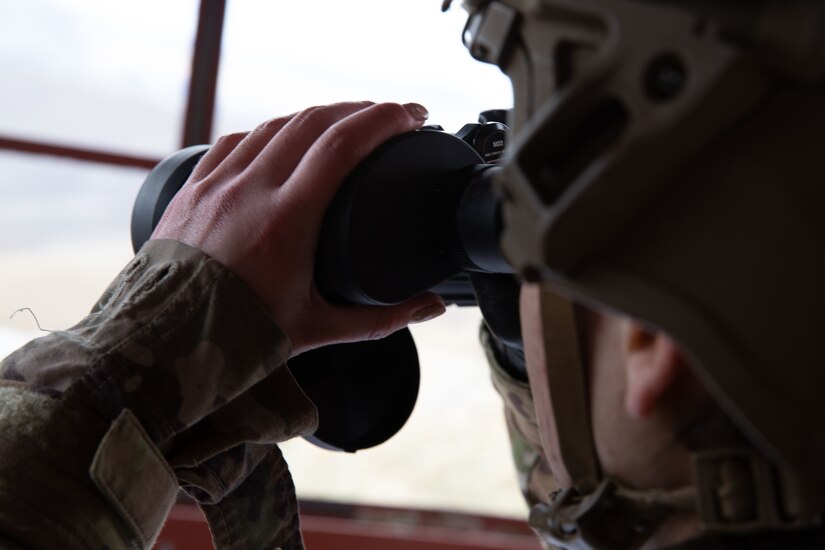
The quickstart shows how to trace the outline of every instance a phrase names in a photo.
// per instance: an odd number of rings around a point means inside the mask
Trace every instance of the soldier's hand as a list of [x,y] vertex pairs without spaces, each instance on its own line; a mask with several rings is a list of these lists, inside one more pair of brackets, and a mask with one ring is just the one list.
[[266,305],[275,320],[293,343],[293,355],[327,344],[381,338],[413,322],[433,317],[445,311],[442,301],[436,294],[423,294],[395,307],[335,306],[322,298],[314,284],[314,255],[324,213],[344,177],[376,147],[394,135],[419,128],[426,118],[426,110],[416,104],[376,104],[362,102],[336,104],[308,109],[291,116],[270,120],[251,132],[228,135],[218,140],[197,166],[189,180],[171,202],[151,238],[175,239],[200,249],[228,267],[248,283]]

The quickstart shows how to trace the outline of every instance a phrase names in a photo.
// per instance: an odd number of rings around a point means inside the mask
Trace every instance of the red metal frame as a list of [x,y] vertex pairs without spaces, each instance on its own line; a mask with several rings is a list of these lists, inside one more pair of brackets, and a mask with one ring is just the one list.
[[[194,44],[188,99],[186,108],[182,141],[183,146],[211,142],[212,125],[215,103],[222,37],[225,16],[226,0],[201,0],[199,12],[198,26]],[[11,136],[0,136],[0,150],[9,150],[26,153],[54,156],[110,165],[136,167],[150,169],[156,165],[159,159],[148,158],[134,155],[35,140],[29,140]]]
[[183,147],[194,145],[211,143],[212,125],[215,103],[226,4],[226,0],[201,0],[199,18],[192,63],[192,69],[182,143]]
[[[540,542],[524,521],[459,513],[344,504],[313,501],[302,501],[300,506],[302,531],[307,550],[541,550]],[[211,547],[211,538],[203,516],[193,504],[179,503],[173,509],[156,545],[155,549],[197,550]]]
[[108,152],[97,150],[30,140],[0,136],[0,150],[10,150],[20,152],[47,155],[112,165],[151,169],[157,164],[158,159]]

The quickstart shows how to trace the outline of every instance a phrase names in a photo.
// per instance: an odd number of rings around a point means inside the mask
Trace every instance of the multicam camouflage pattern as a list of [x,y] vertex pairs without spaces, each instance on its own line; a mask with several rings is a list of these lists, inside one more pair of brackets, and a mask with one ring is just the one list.
[[[504,413],[514,462],[521,491],[530,507],[540,502],[549,503],[551,493],[558,489],[547,461],[542,451],[536,415],[529,384],[513,377],[501,365],[492,345],[492,336],[486,326],[482,324],[480,335],[480,340],[491,370],[493,385],[504,401]],[[551,546],[542,541],[544,548],[551,550]]]
[[314,431],[318,413],[285,368],[290,344],[248,288],[227,269],[196,250],[174,241],[150,241],[112,284],[88,317],[70,330],[55,332],[29,343],[0,363],[0,532],[0,546],[59,548],[143,548],[151,546],[180,485],[199,502],[210,524],[216,548],[303,548],[293,485],[286,465],[275,443]]
[[553,478],[548,464],[541,450],[537,420],[529,385],[527,382],[515,379],[501,366],[491,343],[491,335],[485,326],[481,327],[480,339],[491,369],[493,385],[504,401],[506,422],[511,443],[513,457],[518,476],[520,488],[525,498],[531,506],[540,502],[548,502],[550,494],[558,488]]

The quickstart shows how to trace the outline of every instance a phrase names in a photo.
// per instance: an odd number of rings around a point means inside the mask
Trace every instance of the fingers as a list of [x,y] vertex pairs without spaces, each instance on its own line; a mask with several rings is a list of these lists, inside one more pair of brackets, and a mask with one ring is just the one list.
[[308,108],[294,116],[273,139],[268,142],[261,150],[250,166],[250,172],[261,174],[269,181],[276,182],[278,186],[286,180],[315,141],[334,124],[343,119],[374,104],[374,102],[345,102]]
[[[394,136],[420,127],[427,120],[427,110],[417,104],[402,105],[390,103],[370,105],[333,125],[310,147],[284,186],[286,192],[294,194],[299,204],[310,201],[315,208],[302,214],[312,217],[307,223],[320,224],[320,218],[346,175],[350,172],[377,147]],[[288,189],[291,182],[295,189]]]
[[208,177],[213,181],[223,180],[237,175],[247,170],[256,171],[267,181],[279,186],[289,175],[309,148],[325,130],[338,121],[355,112],[373,104],[372,102],[345,102],[309,108],[297,113],[283,117],[272,119],[260,125],[252,132],[232,134],[220,138],[198,165],[192,177],[193,181],[199,181]]
[[192,177],[193,181],[200,181],[208,178],[214,181],[230,178],[244,171],[260,153],[267,144],[295,115],[294,114],[269,120],[261,124],[250,132],[232,134],[220,138],[196,167]]
[[237,146],[250,132],[239,132],[220,137],[217,141],[200,160],[190,176],[190,180],[195,181],[199,181],[212,172]]
[[332,306],[322,315],[317,316],[308,331],[304,332],[308,337],[304,339],[297,333],[293,339],[293,356],[313,348],[334,343],[352,342],[384,338],[410,324],[424,322],[439,316],[447,310],[439,295],[427,292],[394,306]]
[[227,176],[239,174],[247,168],[260,153],[265,146],[274,138],[296,114],[292,114],[282,117],[271,119],[259,125],[243,139],[221,165],[217,167],[217,172]]

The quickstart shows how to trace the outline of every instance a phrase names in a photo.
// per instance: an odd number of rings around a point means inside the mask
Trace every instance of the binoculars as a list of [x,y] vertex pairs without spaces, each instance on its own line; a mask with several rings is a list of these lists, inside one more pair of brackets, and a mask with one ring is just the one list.
[[[500,198],[492,183],[510,131],[504,123],[505,111],[484,111],[476,123],[466,125],[454,135],[435,125],[397,136],[380,146],[348,175],[328,209],[320,233],[315,262],[315,284],[323,296],[331,302],[376,305],[394,305],[425,291],[436,292],[448,305],[479,306],[479,293],[504,295],[509,306],[517,306],[517,290],[511,268],[501,254],[498,243],[501,230]],[[352,452],[385,442],[403,426],[414,408],[419,386],[419,366],[415,342],[406,328],[382,340],[329,346],[307,352],[290,360],[290,371],[319,409],[319,429],[307,439],[321,447]],[[136,253],[149,238],[175,193],[181,188],[209,146],[192,146],[168,156],[149,173],[135,200],[131,223],[132,246]],[[498,329],[490,327],[505,339],[518,337],[517,309],[513,320],[512,307],[502,316],[499,299],[488,301],[496,311],[483,312],[485,320],[498,319]]]

